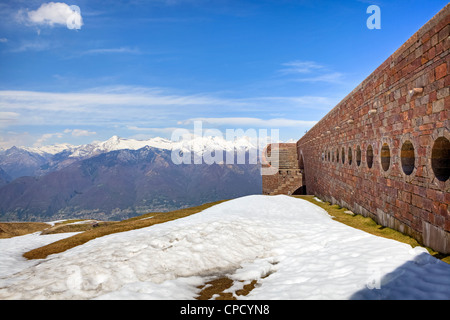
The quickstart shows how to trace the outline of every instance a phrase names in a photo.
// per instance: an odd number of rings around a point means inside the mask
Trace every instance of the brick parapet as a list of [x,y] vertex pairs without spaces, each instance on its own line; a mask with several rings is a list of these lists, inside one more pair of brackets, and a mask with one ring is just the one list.
[[[297,142],[298,159],[302,158],[305,172],[304,182],[309,193],[349,208],[355,212],[370,216],[383,225],[402,231],[440,252],[450,253],[450,194],[450,179],[440,181],[433,170],[431,157],[433,145],[440,136],[450,140],[450,98],[449,94],[450,80],[450,5],[447,5],[398,49]],[[402,166],[402,148],[407,141],[412,143],[414,156],[411,174],[406,174]],[[370,144],[373,150],[373,166],[368,168],[369,158],[367,152]],[[360,165],[357,151],[359,146],[361,153]],[[353,162],[349,164],[349,154]]]

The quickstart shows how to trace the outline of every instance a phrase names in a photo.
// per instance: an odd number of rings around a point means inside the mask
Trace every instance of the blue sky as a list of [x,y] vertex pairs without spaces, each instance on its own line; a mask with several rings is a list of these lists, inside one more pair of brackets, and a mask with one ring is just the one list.
[[[35,146],[59,143],[83,144],[96,140],[105,140],[113,135],[141,139],[159,136],[169,138],[175,128],[193,129],[193,121],[202,120],[204,128],[231,129],[279,129],[281,140],[298,139],[362,81],[424,24],[446,5],[448,1],[355,1],[263,0],[259,1],[219,0],[131,0],[127,1],[79,0],[57,3],[31,0],[7,1],[0,2],[0,148],[14,145]],[[366,22],[370,15],[365,10],[372,4],[378,5],[381,12],[381,29],[367,29]],[[72,25],[68,26],[65,15],[69,5],[77,5],[81,12],[69,11]]]

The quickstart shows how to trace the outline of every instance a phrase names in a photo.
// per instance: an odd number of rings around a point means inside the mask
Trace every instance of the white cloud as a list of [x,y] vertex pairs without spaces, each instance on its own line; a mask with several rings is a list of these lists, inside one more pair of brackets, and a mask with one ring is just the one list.
[[0,43],[5,43],[9,40],[7,38],[0,38]]
[[168,127],[164,128],[148,127],[128,126],[127,125],[127,129],[133,131],[142,132],[146,132],[160,134],[167,134],[171,133],[175,130],[180,129],[177,127]]
[[96,132],[80,129],[66,129],[65,128],[64,133],[71,133],[72,136],[76,137],[89,136],[98,134]]
[[81,54],[100,54],[119,53],[140,54],[141,54],[141,51],[137,48],[124,47],[120,47],[118,48],[109,48],[93,49],[85,51]]
[[340,84],[344,82],[344,74],[339,72],[335,72],[324,66],[312,61],[301,61],[297,60],[281,64],[287,68],[280,69],[279,72],[283,75],[311,75],[307,77],[294,78],[293,81],[302,82],[324,82],[331,83]]
[[333,73],[328,73],[311,77],[303,78],[296,79],[296,81],[301,82],[318,82],[339,83],[343,83],[344,79],[344,74],[337,72],[331,72]]
[[20,115],[19,113],[15,112],[0,112],[0,121],[11,121],[17,119]]
[[187,125],[191,124],[195,121],[201,121],[209,124],[222,126],[225,125],[239,126],[250,127],[260,127],[275,128],[288,127],[311,126],[315,125],[318,121],[314,121],[296,120],[279,118],[269,119],[264,119],[248,117],[225,117],[221,118],[194,118],[178,122],[180,124]]
[[[0,113],[0,128],[4,128],[10,126],[18,121],[20,114],[16,112],[2,111]],[[0,133],[1,135],[1,131]]]
[[43,25],[47,25],[52,27],[55,25],[61,25],[65,26],[70,29],[80,29],[83,24],[81,13],[78,6],[70,6],[65,3],[57,2],[50,2],[48,3],[43,3],[38,9],[33,11],[29,11],[27,15],[27,21],[33,24]]
[[93,112],[96,108],[113,107],[115,106],[123,108],[130,107],[161,107],[161,109],[171,106],[175,107],[188,106],[199,106],[204,105],[208,106],[223,105],[244,105],[247,103],[234,100],[222,99],[200,94],[196,95],[179,95],[165,94],[160,91],[148,88],[118,87],[116,88],[97,88],[93,89],[88,92],[78,92],[60,93],[28,91],[0,91],[0,103],[5,107],[44,111],[76,111],[81,112],[86,111]]
[[59,132],[55,132],[57,133],[47,133],[43,134],[35,141],[34,146],[40,146],[46,141],[54,137],[58,138],[62,138],[63,137],[63,133]]
[[[169,137],[176,128],[192,129],[194,120],[204,121],[204,128],[257,129],[281,129],[286,138],[297,137],[315,124],[317,119],[311,117],[310,110],[328,110],[338,102],[335,98],[315,96],[298,96],[290,97],[274,96],[239,98],[227,98],[214,94],[183,94],[166,89],[125,86],[112,86],[110,87],[99,87],[79,92],[47,92],[8,90],[0,91],[0,104],[1,108],[0,119],[0,134],[5,138],[0,141],[0,146],[20,143],[31,145],[38,145],[53,142],[61,137],[78,141],[94,136],[104,137],[105,133],[123,134],[134,133],[140,137],[161,136]],[[20,128],[33,128],[33,137],[6,133],[6,128],[13,130]],[[69,129],[63,130],[61,126]]]
[[324,67],[312,61],[301,61],[295,60],[297,61],[293,61],[282,64],[282,65],[287,67],[280,70],[281,73],[287,74],[306,73],[310,73],[316,70],[323,69]]
[[48,50],[52,47],[49,42],[39,39],[36,41],[26,41],[22,43],[9,51],[13,53],[28,51],[41,51]]

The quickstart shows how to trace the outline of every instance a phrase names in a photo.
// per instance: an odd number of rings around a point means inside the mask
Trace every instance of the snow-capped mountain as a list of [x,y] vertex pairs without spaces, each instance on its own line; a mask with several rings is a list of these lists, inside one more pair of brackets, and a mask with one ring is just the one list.
[[251,194],[260,194],[262,182],[259,165],[255,162],[231,163],[220,161],[209,163],[186,162],[176,163],[172,157],[174,150],[178,154],[188,152],[192,155],[215,151],[223,152],[236,151],[250,158],[249,151],[256,149],[249,139],[242,138],[231,141],[215,137],[205,137],[179,140],[175,142],[161,138],[145,140],[124,139],[114,136],[108,140],[79,146],[65,145],[48,146],[39,148],[19,148],[15,147],[0,152],[0,168],[4,170],[5,178],[0,187],[0,220],[29,221],[40,220],[44,217],[54,219],[78,217],[104,219],[121,219],[145,212],[171,210],[194,205]]
[[67,143],[61,143],[63,144],[58,144],[42,146],[38,147],[19,147],[19,148],[29,152],[38,154],[42,156],[50,155],[54,155],[67,150],[72,150],[77,148],[78,147]]
[[36,147],[14,147],[7,149],[0,150],[0,167],[13,179],[23,176],[41,176],[50,172],[58,170],[80,160],[90,158],[107,152],[122,150],[137,150],[146,147],[172,151],[173,150],[202,156],[206,153],[212,153],[213,151],[234,152],[247,152],[257,150],[257,144],[252,141],[249,137],[240,137],[233,140],[227,140],[221,137],[204,136],[188,137],[184,137],[178,141],[173,141],[159,137],[142,140],[130,139],[114,136],[105,141],[95,141],[91,143],[77,146],[66,143]]
[[122,138],[116,135],[105,141],[95,141],[89,144],[77,146],[66,144],[58,144],[49,146],[33,147],[24,147],[20,148],[29,152],[36,153],[40,155],[54,155],[63,152],[69,153],[69,157],[84,158],[112,151],[123,150],[137,150],[147,146],[160,149],[169,150],[179,150],[184,152],[188,151],[202,154],[213,150],[230,151],[249,151],[257,148],[256,143],[252,142],[249,137],[243,137],[235,138],[233,141],[218,137],[209,136],[184,138],[179,141],[174,141],[159,137],[153,138],[146,140],[141,140]]

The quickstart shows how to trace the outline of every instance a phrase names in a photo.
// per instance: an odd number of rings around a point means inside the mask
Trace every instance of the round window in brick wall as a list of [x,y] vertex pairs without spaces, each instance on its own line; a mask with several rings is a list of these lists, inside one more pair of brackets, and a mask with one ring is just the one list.
[[350,146],[348,149],[348,164],[351,165],[352,163],[352,150]]
[[381,164],[384,171],[386,171],[389,169],[390,165],[391,156],[390,155],[390,149],[388,145],[389,144],[384,143],[381,149]]
[[366,155],[366,159],[368,168],[372,168],[373,162],[373,149],[371,145],[370,144],[367,148]]
[[361,162],[361,150],[360,146],[357,146],[356,153],[356,160],[357,166],[360,166]]
[[401,156],[401,163],[403,172],[407,175],[409,175],[413,172],[415,165],[415,158],[414,147],[410,140],[408,140],[403,143],[400,156]]
[[444,137],[440,137],[435,140],[433,145],[431,157],[431,161],[432,169],[436,177],[440,181],[445,181],[449,179],[450,173],[450,141]]

